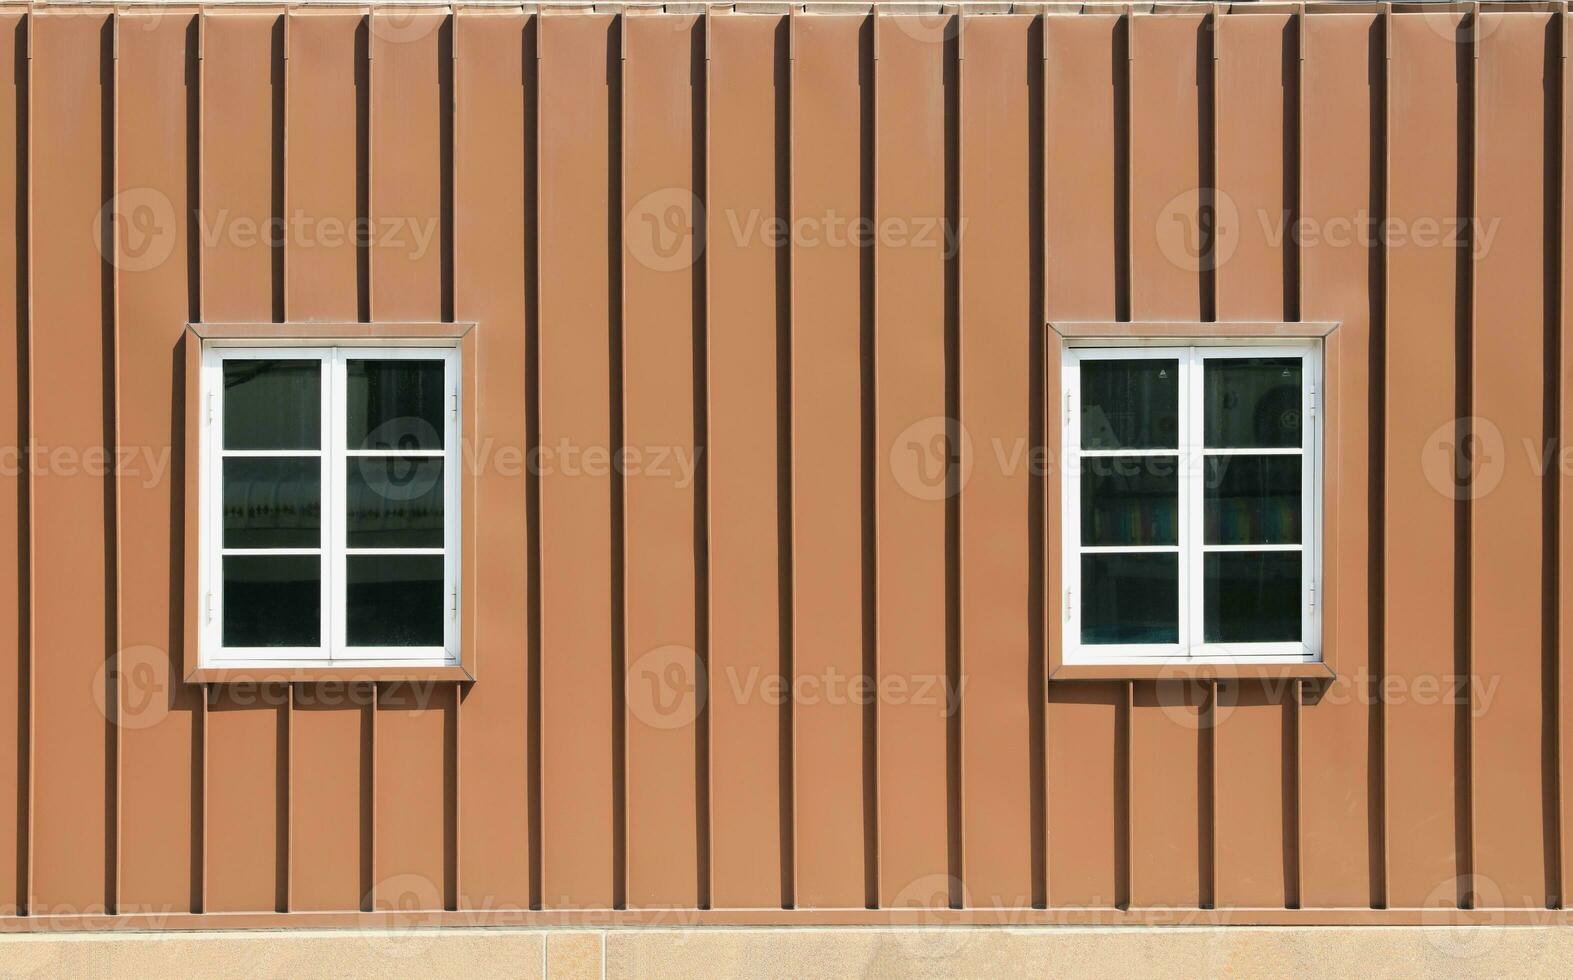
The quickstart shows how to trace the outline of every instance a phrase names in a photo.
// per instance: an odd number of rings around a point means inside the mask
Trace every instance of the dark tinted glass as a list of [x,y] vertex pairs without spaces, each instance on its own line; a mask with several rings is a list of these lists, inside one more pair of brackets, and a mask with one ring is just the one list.
[[445,608],[443,589],[444,557],[421,555],[377,555],[347,557],[347,641],[350,646],[442,646]]
[[1210,643],[1291,642],[1301,640],[1301,553],[1297,551],[1270,551],[1266,552],[1210,552],[1204,555],[1204,641]]
[[260,450],[315,449],[321,448],[321,363],[316,360],[270,360],[228,359],[223,361],[224,397],[223,439],[225,449]]
[[1209,544],[1293,544],[1301,541],[1301,456],[1295,455],[1251,456],[1231,455],[1206,457],[1204,496],[1205,542]]
[[347,446],[351,449],[441,449],[445,404],[444,366],[442,361],[412,360],[349,360],[347,364]]
[[1083,644],[1153,644],[1178,642],[1178,555],[1174,553],[1101,553],[1082,555],[1081,635]]
[[1204,363],[1204,445],[1211,448],[1293,448],[1301,445],[1302,363],[1300,357],[1286,358],[1209,358]]
[[1178,541],[1177,521],[1178,459],[1174,456],[1100,457],[1081,457],[1081,498],[1082,544],[1092,546],[1175,545]]
[[226,548],[312,548],[320,547],[321,461],[319,457],[228,457],[223,460],[224,523],[223,543]]
[[237,555],[223,557],[223,644],[227,647],[318,647],[321,641],[320,557],[315,555]]
[[352,548],[394,548],[439,547],[444,545],[443,522],[443,459],[439,457],[405,457],[362,456],[349,458],[347,468],[347,520],[348,546]]
[[1176,448],[1178,444],[1178,360],[1152,359],[1148,360],[1084,360],[1080,366],[1081,404],[1081,444],[1083,449],[1156,448]]

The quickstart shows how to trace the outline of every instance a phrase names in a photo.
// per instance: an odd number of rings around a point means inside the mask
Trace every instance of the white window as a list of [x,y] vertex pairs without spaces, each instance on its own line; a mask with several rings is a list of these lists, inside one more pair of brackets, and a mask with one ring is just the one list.
[[210,341],[203,347],[200,503],[201,657],[203,666],[447,665],[459,662],[459,364],[456,347],[227,346]]
[[1154,663],[1303,662],[1320,660],[1319,539],[1321,460],[1317,405],[1321,342],[1195,345],[1068,346],[1064,358],[1063,602],[1064,662],[1087,664]]

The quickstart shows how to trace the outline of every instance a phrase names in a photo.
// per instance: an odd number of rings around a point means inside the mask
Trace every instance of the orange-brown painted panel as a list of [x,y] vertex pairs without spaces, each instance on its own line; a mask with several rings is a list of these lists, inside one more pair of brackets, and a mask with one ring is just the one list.
[[1038,227],[1031,208],[1040,190],[1036,155],[1041,149],[1040,90],[1042,62],[1038,22],[1030,17],[969,17],[963,30],[960,88],[960,210],[964,222],[960,248],[960,422],[971,445],[972,467],[960,491],[961,669],[969,682],[962,691],[962,769],[966,776],[962,813],[965,892],[971,904],[1020,908],[1040,899],[1041,840],[1036,839],[1033,803],[1043,775],[1041,744],[1034,742],[1042,712],[1041,591],[1034,590],[1033,542],[1023,518],[1034,504],[1035,414],[1041,410],[1034,384],[1041,356],[1035,289]]
[[[1456,420],[1468,414],[1457,398],[1467,366],[1459,363],[1459,338],[1468,336],[1469,313],[1460,296],[1467,283],[1467,256],[1433,238],[1426,244],[1407,236],[1386,246],[1384,496],[1383,709],[1386,834],[1386,901],[1391,907],[1456,906],[1465,883],[1459,881],[1464,859],[1459,716],[1451,692],[1461,664],[1459,603],[1466,594],[1459,570],[1464,489],[1453,466],[1460,439]],[[1387,213],[1398,228],[1456,222],[1465,190],[1467,133],[1460,131],[1461,100],[1469,99],[1467,26],[1459,14],[1443,13],[1393,18],[1387,81]],[[1393,685],[1407,696],[1394,697]]]
[[366,256],[362,225],[366,178],[362,157],[367,68],[367,16],[357,12],[298,9],[288,14],[286,27],[287,83],[284,215],[286,310],[291,319],[341,321],[361,320]]
[[790,740],[789,717],[779,685],[792,665],[784,627],[785,591],[787,436],[783,416],[790,406],[784,384],[789,337],[789,243],[772,223],[787,218],[788,19],[763,17],[716,17],[711,24],[708,133],[710,153],[705,261],[709,286],[707,408],[710,615],[709,652],[710,774],[713,906],[720,907],[780,907],[792,898],[789,793],[784,793]]
[[[0,388],[12,393],[0,399],[0,445],[6,446],[8,468],[0,476],[0,613],[0,731],[0,915],[15,915],[25,902],[27,810],[26,801],[27,760],[25,687],[28,644],[25,499],[21,448],[27,445],[26,418],[26,339],[25,300],[0,303]],[[0,15],[0,188],[20,187],[25,173],[25,85],[26,21],[19,12]],[[0,193],[0,223],[12,231],[0,238],[0,296],[22,297],[26,289],[26,199],[23,193]]]
[[[871,380],[864,367],[872,356],[871,250],[820,235],[792,240],[793,621],[795,687],[816,692],[794,704],[793,748],[796,897],[798,907],[859,907],[874,900],[873,707],[866,703],[871,671],[869,580],[865,578],[870,526],[866,503],[871,493],[863,453]],[[872,216],[872,23],[865,18],[827,15],[796,18],[790,101],[792,114],[791,205],[793,222],[828,228],[831,217],[860,218]]]
[[1113,907],[1127,901],[1130,878],[1128,773],[1130,714],[1127,698],[1131,685],[1116,682],[1082,683],[1049,682],[1046,712],[1046,810],[1048,861],[1048,902],[1051,907]]
[[202,21],[201,104],[201,175],[199,236],[201,241],[202,316],[212,322],[283,319],[283,250],[278,220],[283,214],[283,173],[285,64],[284,59],[284,17],[277,13],[222,12],[205,14]]
[[[1273,228],[1282,228],[1292,204],[1285,136],[1293,125],[1298,55],[1292,17],[1286,13],[1220,18],[1213,37],[1216,48],[1216,186],[1212,257],[1216,278],[1216,313],[1218,320],[1289,320],[1297,286],[1288,263],[1293,254],[1273,239]],[[1294,886],[1293,787],[1297,775],[1292,748],[1294,684],[1238,682],[1218,686],[1214,799],[1215,839],[1223,843],[1216,851],[1216,901],[1219,906],[1276,907],[1289,903]]]
[[[284,17],[272,12],[211,14],[204,17],[201,87],[200,261],[202,318],[213,322],[282,319],[282,249],[274,246],[273,220],[282,212],[282,162],[284,86]],[[255,687],[243,695],[214,689],[204,720],[203,745],[204,911],[285,910],[288,900],[288,689],[266,688],[272,698],[260,698]]]
[[884,906],[942,906],[955,899],[960,883],[951,881],[950,841],[954,828],[950,803],[949,664],[951,620],[948,559],[953,434],[949,418],[949,350],[953,296],[944,242],[953,116],[948,106],[951,27],[914,31],[911,24],[876,18],[875,114],[876,222],[882,230],[875,248],[875,366],[876,632],[878,648],[880,895]]
[[[1125,193],[1128,21],[1115,15],[1045,18],[1044,151],[1045,318],[1050,319],[1114,319],[1128,308],[1129,237]],[[1048,901],[1054,905],[1107,907],[1126,900],[1129,877],[1127,837],[1128,684],[1121,683],[1049,683],[1045,714],[1045,756]],[[1045,459],[1056,463],[1044,480],[1046,555],[1060,555],[1060,482],[1058,478],[1063,424],[1059,378],[1059,345],[1050,343],[1044,357]],[[1048,624],[1057,624],[1064,610],[1058,560],[1045,562]],[[1049,629],[1047,643],[1060,643],[1058,631]]]
[[[1201,16],[1133,15],[1130,19],[1130,124],[1131,316],[1137,320],[1198,320],[1204,313],[1202,202],[1203,163],[1210,139],[1200,132],[1205,101],[1212,94],[1201,85],[1211,70],[1202,60],[1208,23]],[[1208,692],[1193,684],[1148,683],[1136,683],[1132,701],[1130,747],[1131,901],[1136,904],[1193,905],[1201,901],[1207,880],[1203,803],[1211,798],[1202,758],[1208,739],[1201,727]]]
[[700,883],[701,863],[708,846],[699,812],[703,785],[696,765],[700,733],[697,613],[700,587],[696,524],[696,346],[703,348],[703,320],[694,298],[701,268],[696,248],[694,190],[703,160],[696,153],[695,133],[703,134],[704,30],[699,17],[631,17],[625,22],[623,185],[624,219],[623,442],[631,450],[624,474],[627,785],[627,899],[630,906],[694,907],[709,885]]
[[[1558,833],[1560,856],[1559,871],[1563,897],[1568,883],[1573,882],[1573,830],[1573,796],[1567,792],[1569,774],[1573,769],[1573,688],[1573,630],[1562,625],[1573,621],[1573,518],[1573,466],[1555,465],[1558,498],[1556,595],[1557,639],[1556,704]],[[1558,339],[1559,362],[1554,377],[1560,403],[1557,417],[1559,434],[1573,432],[1573,355],[1573,291],[1564,286],[1573,279],[1573,250],[1569,246],[1569,226],[1565,209],[1553,230],[1560,250],[1561,303]],[[1566,134],[1573,117],[1573,73],[1561,71],[1559,89],[1562,131]],[[1563,165],[1560,176],[1561,200],[1566,201],[1573,192],[1573,169]],[[1565,155],[1567,142],[1564,138],[1561,144]]]
[[1213,724],[1210,686],[1198,682],[1165,680],[1133,683],[1129,722],[1130,902],[1135,906],[1192,907],[1198,904],[1207,876],[1203,856],[1203,805],[1210,792],[1202,762],[1207,727]]
[[[369,15],[370,98],[369,217],[370,306],[373,320],[444,321],[449,169],[452,99],[452,37],[445,12],[383,12]],[[379,685],[375,762],[376,807],[374,907],[448,908],[454,893],[454,757],[442,749],[455,745],[456,691],[451,685],[420,687]]]
[[477,624],[477,669],[484,680],[463,691],[458,783],[460,908],[524,908],[531,904],[538,812],[532,791],[530,740],[534,732],[531,665],[535,624],[530,623],[531,555],[537,543],[528,520],[534,486],[524,473],[528,446],[535,302],[535,46],[538,22],[530,16],[476,12],[459,13],[454,20],[455,46],[466,55],[456,65],[454,290],[457,317],[476,322],[479,335],[480,444],[477,450],[477,518],[486,529],[473,562],[482,615]]
[[1200,132],[1212,93],[1202,85],[1210,79],[1211,70],[1203,55],[1211,52],[1209,19],[1187,14],[1136,14],[1129,17],[1130,287],[1131,319],[1199,320],[1204,316],[1202,270],[1207,258],[1203,251],[1208,244],[1203,209],[1204,158],[1210,151],[1211,133]]
[[457,726],[454,684],[427,681],[399,684],[379,683],[375,726],[375,861],[372,909],[437,909],[454,907],[456,856],[455,770]]
[[[366,17],[358,13],[293,11],[286,21],[287,78],[285,188],[285,312],[291,320],[360,320],[364,259],[354,237],[363,213],[365,184],[358,129],[363,124],[367,45]],[[294,691],[297,706],[310,701],[316,710],[296,711],[291,731],[291,897],[292,909],[361,909],[374,882],[367,879],[365,855],[375,842],[371,808],[357,804],[369,795],[375,731],[365,689],[358,686],[332,698],[322,691],[299,685]]]
[[1215,767],[1214,828],[1216,847],[1216,904],[1220,907],[1284,907],[1291,899],[1295,880],[1294,801],[1291,781],[1295,775],[1294,733],[1295,686],[1292,682],[1237,680],[1218,682],[1214,710]]
[[[371,684],[307,684],[294,686],[290,737],[289,776],[290,808],[290,910],[359,910],[370,907],[370,897],[377,883],[372,869],[372,835],[367,832],[374,814],[372,801],[374,725],[371,704],[374,692]],[[404,907],[421,907],[411,902]]]
[[1129,220],[1126,210],[1128,133],[1128,18],[1088,13],[1078,17],[1045,17],[1046,76],[1045,85],[1045,300],[1052,318],[1115,319],[1126,306],[1128,298]]
[[368,222],[372,286],[371,310],[374,320],[436,321],[443,319],[445,187],[450,148],[446,137],[453,99],[451,29],[445,12],[379,11],[370,15],[370,218]]
[[193,194],[197,92],[197,19],[194,13],[128,12],[121,15],[117,89],[119,144],[115,206],[118,240],[119,349],[116,391],[119,408],[120,580],[118,670],[121,753],[119,909],[167,912],[200,908],[201,689],[182,683],[184,598],[183,460],[174,455],[184,444],[184,362],[180,348],[186,319],[197,317],[187,221]]
[[623,852],[616,838],[614,800],[620,800],[622,722],[613,718],[623,680],[622,644],[612,633],[622,614],[615,606],[621,542],[612,531],[620,523],[609,466],[612,445],[613,391],[621,389],[621,364],[613,359],[621,277],[605,235],[616,217],[617,148],[620,131],[616,83],[619,69],[618,20],[605,14],[542,17],[538,30],[540,111],[540,340],[541,548],[542,903],[547,906],[609,907],[621,875],[613,860]]
[[105,447],[113,444],[115,418],[111,393],[115,326],[109,232],[100,223],[100,207],[107,198],[112,164],[113,17],[99,11],[32,14],[29,134],[31,319],[29,326],[31,446],[54,449],[56,461],[33,466],[29,496],[31,531],[31,616],[32,874],[29,907],[34,914],[103,911],[113,899],[115,820],[115,735],[105,707],[115,702],[108,662],[114,640],[114,492]]
[[290,846],[289,831],[289,697],[289,689],[278,685],[224,685],[211,688],[206,716],[206,742],[204,775],[206,840],[203,863],[205,881],[204,912],[286,911],[288,907]]
[[1481,14],[1476,86],[1476,191],[1472,242],[1474,261],[1474,328],[1471,349],[1471,396],[1477,443],[1504,446],[1473,460],[1470,521],[1471,781],[1474,889],[1476,905],[1542,908],[1555,889],[1555,839],[1546,823],[1547,776],[1556,756],[1545,734],[1543,686],[1550,682],[1554,632],[1546,617],[1549,555],[1545,534],[1554,500],[1545,467],[1549,441],[1546,375],[1554,348],[1555,312],[1546,306],[1557,285],[1546,256],[1548,206],[1557,200],[1549,167],[1558,161],[1548,122],[1548,84],[1558,76],[1562,20],[1543,13]]
[[[1325,431],[1338,433],[1323,451],[1337,454],[1338,491],[1324,494],[1323,517],[1340,516],[1335,549],[1324,556],[1323,592],[1334,605],[1324,611],[1323,648],[1336,656],[1338,676],[1326,685],[1306,685],[1299,714],[1299,802],[1300,900],[1303,907],[1364,907],[1372,904],[1380,884],[1381,830],[1370,795],[1380,746],[1373,743],[1376,682],[1371,673],[1371,588],[1379,573],[1372,566],[1372,489],[1371,455],[1374,404],[1372,359],[1372,313],[1377,253],[1369,235],[1353,238],[1356,229],[1370,229],[1384,146],[1373,140],[1372,123],[1385,97],[1381,72],[1385,64],[1384,21],[1371,13],[1305,18],[1301,26],[1304,53],[1300,81],[1300,216],[1305,230],[1297,235],[1300,264],[1300,312],[1306,319],[1340,321],[1337,417],[1328,415]],[[1350,234],[1343,237],[1312,233],[1346,228]]]

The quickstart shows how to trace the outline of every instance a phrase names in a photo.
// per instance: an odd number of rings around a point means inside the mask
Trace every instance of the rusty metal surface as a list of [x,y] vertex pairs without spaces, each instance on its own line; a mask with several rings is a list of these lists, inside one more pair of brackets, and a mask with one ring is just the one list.
[[[0,11],[0,217],[0,391],[0,928],[146,926],[345,924],[360,914],[459,922],[1291,922],[1560,920],[1568,851],[1570,465],[1557,440],[1568,418],[1565,10],[1259,5],[914,14],[213,8]],[[476,324],[466,348],[465,641],[476,678],[188,684],[189,322],[368,321]],[[1328,340],[1323,641],[1336,676],[1050,678],[1059,590],[1060,324],[1141,322],[1336,325]]]

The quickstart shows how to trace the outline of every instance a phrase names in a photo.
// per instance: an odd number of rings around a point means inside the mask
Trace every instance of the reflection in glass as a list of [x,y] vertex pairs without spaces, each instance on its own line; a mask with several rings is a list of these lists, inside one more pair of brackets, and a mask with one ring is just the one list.
[[230,358],[223,360],[223,448],[234,450],[260,450],[321,449],[321,362],[315,359],[248,359]]
[[1174,456],[1081,457],[1081,544],[1089,546],[1131,546],[1174,545],[1178,543],[1178,457]]
[[1301,457],[1297,455],[1260,456],[1206,456],[1204,495],[1205,544],[1298,544],[1301,539]]
[[442,555],[393,555],[353,556],[346,558],[347,588],[347,641],[350,646],[442,647],[444,638],[444,560]]
[[440,457],[351,456],[347,462],[347,545],[352,548],[443,548],[444,460]]
[[413,450],[442,449],[445,405],[444,364],[439,360],[380,360],[352,359],[347,362],[347,445],[349,449]]
[[1204,555],[1204,643],[1295,642],[1301,640],[1301,553],[1297,551],[1258,551],[1254,552],[1209,552]]
[[1084,644],[1154,644],[1178,642],[1178,555],[1174,553],[1099,553],[1082,555],[1081,637]]
[[321,558],[316,555],[230,555],[222,558],[223,578],[223,609],[222,642],[225,647],[318,647],[321,642]]
[[1178,444],[1178,402],[1179,364],[1173,359],[1121,360],[1083,360],[1080,365],[1082,449],[1121,449],[1177,448]]
[[1210,448],[1292,448],[1301,446],[1302,380],[1302,360],[1297,357],[1272,358],[1207,358],[1204,370],[1204,445]]
[[315,548],[320,546],[321,488],[321,461],[319,457],[226,457],[223,461],[223,546],[227,548]]

